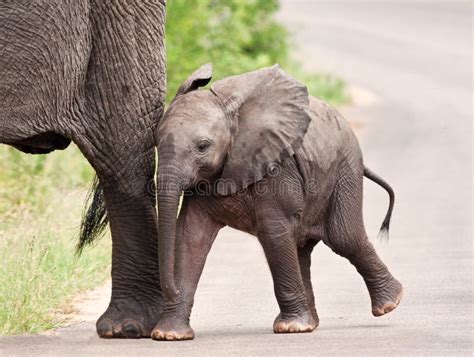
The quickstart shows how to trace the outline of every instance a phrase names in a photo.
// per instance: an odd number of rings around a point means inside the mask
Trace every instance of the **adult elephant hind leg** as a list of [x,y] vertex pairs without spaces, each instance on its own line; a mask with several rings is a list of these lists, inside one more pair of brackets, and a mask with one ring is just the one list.
[[[159,283],[159,275],[157,251],[157,225],[154,194],[150,190],[153,177],[153,150],[152,148],[146,158],[137,158],[140,162],[118,162],[114,165],[107,165],[108,171],[99,165],[98,174],[103,188],[112,237],[112,291],[110,304],[105,312],[98,320],[96,325],[98,336],[106,338],[118,337],[131,338],[149,337],[162,312],[163,299]],[[135,169],[122,169],[131,167]]]
[[164,41],[165,1],[106,1],[94,0],[89,2],[89,26],[91,33],[91,49],[84,80],[85,96],[78,99],[76,117],[80,130],[73,130],[72,138],[96,170],[103,188],[112,237],[112,291],[110,305],[97,322],[97,333],[102,337],[149,337],[154,326],[161,315],[163,302],[159,279],[157,244],[157,222],[154,196],[149,189],[154,173],[154,132],[162,115],[166,84],[165,77],[165,46]]
[[110,305],[106,311],[99,319],[97,323],[97,332],[100,337],[149,337],[152,329],[158,320],[162,311],[162,295],[159,286],[159,273],[158,269],[156,220],[153,201],[146,197],[134,197],[131,193],[110,191],[106,188],[105,193],[112,234],[112,292]]
[[348,259],[362,276],[366,284],[371,298],[373,316],[381,316],[395,309],[398,305],[403,294],[403,288],[400,282],[394,278],[376,252],[372,244],[368,239],[364,227],[362,215],[362,182],[359,182],[359,178],[340,180],[333,194],[331,206],[327,221],[328,235],[324,242],[336,253]]

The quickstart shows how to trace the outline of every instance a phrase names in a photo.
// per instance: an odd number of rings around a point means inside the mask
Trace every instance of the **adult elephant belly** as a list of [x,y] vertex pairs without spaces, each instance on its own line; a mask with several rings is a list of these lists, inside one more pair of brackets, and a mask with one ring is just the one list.
[[46,154],[56,150],[63,150],[67,148],[71,142],[71,139],[66,138],[58,133],[51,132],[41,134],[29,137],[11,144],[15,148],[25,153],[32,154]]

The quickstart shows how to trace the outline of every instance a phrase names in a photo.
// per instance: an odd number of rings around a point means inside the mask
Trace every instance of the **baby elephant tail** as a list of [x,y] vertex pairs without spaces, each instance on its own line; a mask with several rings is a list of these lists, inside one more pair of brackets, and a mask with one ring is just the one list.
[[366,167],[364,167],[364,176],[376,183],[382,187],[388,192],[389,196],[389,207],[387,213],[383,222],[380,229],[380,237],[386,236],[388,237],[390,222],[391,217],[394,205],[395,195],[393,190],[389,184],[384,180]]

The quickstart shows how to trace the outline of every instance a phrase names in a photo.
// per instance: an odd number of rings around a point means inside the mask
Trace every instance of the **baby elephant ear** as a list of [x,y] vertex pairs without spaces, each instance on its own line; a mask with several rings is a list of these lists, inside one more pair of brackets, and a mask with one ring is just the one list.
[[200,87],[202,87],[208,84],[212,78],[213,68],[211,62],[203,65],[189,76],[186,80],[180,87],[177,92],[176,96],[182,95],[192,91]]
[[234,118],[237,128],[217,189],[219,194],[227,195],[235,193],[262,179],[267,174],[273,175],[279,172],[278,166],[283,160],[292,155],[301,145],[311,119],[309,112],[309,97],[306,87],[284,72],[276,65],[271,67],[218,81],[212,85],[211,90],[221,101],[230,117]]

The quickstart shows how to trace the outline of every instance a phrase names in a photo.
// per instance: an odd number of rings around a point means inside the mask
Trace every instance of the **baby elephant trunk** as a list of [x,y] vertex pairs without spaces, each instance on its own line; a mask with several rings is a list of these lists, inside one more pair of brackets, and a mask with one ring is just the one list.
[[173,302],[178,292],[176,288],[175,279],[176,233],[177,213],[182,190],[179,182],[174,175],[170,175],[165,173],[159,173],[158,177],[157,186],[158,220],[158,248],[160,276],[160,282],[166,300]]

